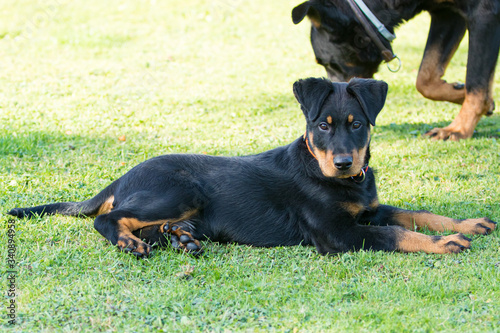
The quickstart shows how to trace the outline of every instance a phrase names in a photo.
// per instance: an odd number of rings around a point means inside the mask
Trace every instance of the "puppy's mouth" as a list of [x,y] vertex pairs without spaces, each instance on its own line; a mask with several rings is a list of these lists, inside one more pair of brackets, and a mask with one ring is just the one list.
[[354,154],[339,154],[335,155],[330,151],[328,151],[324,154],[318,154],[318,161],[321,171],[325,177],[334,178],[344,179],[361,175],[364,163],[363,158],[360,158],[361,155],[357,152]]
[[[321,171],[324,176],[330,178],[336,178],[343,179],[357,176],[361,174],[365,162],[364,161],[367,147],[364,147],[360,150],[353,149],[351,153],[334,154],[332,150],[322,150],[317,148],[313,144],[309,145],[308,137],[305,141],[310,153],[317,161]],[[312,136],[310,138],[312,143]]]
[[340,170],[333,170],[329,172],[322,169],[323,174],[328,177],[332,178],[345,179],[358,176],[362,174],[362,172],[361,168],[358,170],[354,170],[354,168],[349,170],[344,171]]
[[337,163],[335,162],[335,158],[331,159],[318,159],[320,169],[325,177],[343,179],[357,176],[362,173],[362,161],[339,163],[337,159]]

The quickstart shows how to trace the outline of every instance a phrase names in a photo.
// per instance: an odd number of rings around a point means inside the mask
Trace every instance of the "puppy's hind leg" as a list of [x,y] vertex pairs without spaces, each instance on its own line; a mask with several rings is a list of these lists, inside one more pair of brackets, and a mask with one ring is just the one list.
[[96,218],[94,225],[97,231],[122,251],[129,252],[139,257],[148,257],[151,251],[151,245],[167,245],[169,240],[173,247],[192,253],[199,253],[201,249],[200,243],[192,237],[191,233],[194,229],[193,218],[197,221],[204,203],[199,196],[194,196],[194,191],[177,188],[173,188],[168,191],[160,193],[142,191],[131,194],[120,202],[110,213],[101,215]]
[[99,215],[94,222],[94,226],[97,231],[114,245],[115,245],[123,252],[131,253],[139,258],[148,257],[151,251],[151,246],[132,233],[141,228],[154,226],[162,223],[162,221],[141,221],[134,217],[124,217],[130,214],[124,211],[117,210],[107,214]]
[[132,234],[146,243],[152,246],[158,246],[162,247],[171,246],[175,249],[184,252],[197,256],[203,253],[203,250],[199,241],[193,237],[192,233],[193,225],[191,220],[184,220],[183,221],[173,222],[168,221],[161,225],[157,225],[149,226],[133,231]]

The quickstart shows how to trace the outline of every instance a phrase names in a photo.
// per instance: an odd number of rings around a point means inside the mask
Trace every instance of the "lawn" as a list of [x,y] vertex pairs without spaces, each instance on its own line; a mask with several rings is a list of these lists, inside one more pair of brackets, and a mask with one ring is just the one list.
[[[323,68],[316,64],[308,38],[309,22],[293,25],[289,12],[301,1],[227,0],[110,1],[24,0],[0,2],[0,243],[2,259],[2,328],[22,332],[88,331],[131,332],[250,331],[305,332],[500,331],[500,231],[488,236],[474,236],[471,249],[457,255],[404,254],[364,251],[323,257],[310,247],[261,248],[205,242],[206,253],[199,259],[167,249],[158,249],[150,259],[139,260],[118,251],[94,231],[92,219],[55,216],[15,221],[16,325],[9,325],[5,310],[11,299],[7,296],[8,217],[5,213],[11,208],[60,201],[81,201],[94,195],[137,163],[156,155],[172,153],[202,153],[227,156],[253,154],[286,144],[304,134],[304,118],[292,93],[292,83],[299,78],[325,76]],[[433,142],[421,136],[429,129],[451,122],[460,106],[426,100],[413,88],[429,25],[429,15],[423,14],[398,29],[394,49],[404,63],[396,75],[382,66],[376,77],[391,84],[387,102],[373,130],[371,166],[377,170],[380,202],[411,209],[424,209],[456,218],[485,216],[500,221],[500,112],[481,120],[472,139],[459,142]],[[464,80],[467,48],[464,40],[445,77],[449,80]]]

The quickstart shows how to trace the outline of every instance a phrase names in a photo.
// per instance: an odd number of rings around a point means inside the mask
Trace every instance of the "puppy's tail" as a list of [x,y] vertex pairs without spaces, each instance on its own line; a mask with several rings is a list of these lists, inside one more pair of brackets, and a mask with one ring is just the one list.
[[21,218],[31,218],[37,216],[60,214],[70,216],[94,216],[109,211],[112,207],[114,198],[113,194],[118,183],[115,181],[94,197],[90,199],[80,202],[63,202],[24,208],[15,208],[9,211],[7,214]]

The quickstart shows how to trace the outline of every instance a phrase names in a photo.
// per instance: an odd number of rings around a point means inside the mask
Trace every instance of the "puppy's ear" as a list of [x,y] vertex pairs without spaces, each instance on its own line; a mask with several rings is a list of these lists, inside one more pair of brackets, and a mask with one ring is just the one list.
[[316,27],[319,27],[321,23],[321,18],[319,12],[312,6],[311,1],[307,1],[293,8],[292,13],[292,20],[294,24],[298,24],[299,23],[304,19],[306,15],[308,15],[312,22]]
[[293,91],[296,98],[299,103],[304,114],[307,120],[312,121],[316,120],[319,114],[325,100],[333,90],[333,86],[331,81],[327,79],[313,78],[309,78],[296,81],[293,86]]
[[375,124],[375,119],[384,106],[388,90],[387,82],[370,79],[353,78],[349,82],[346,90],[357,99],[369,121],[373,127]]

